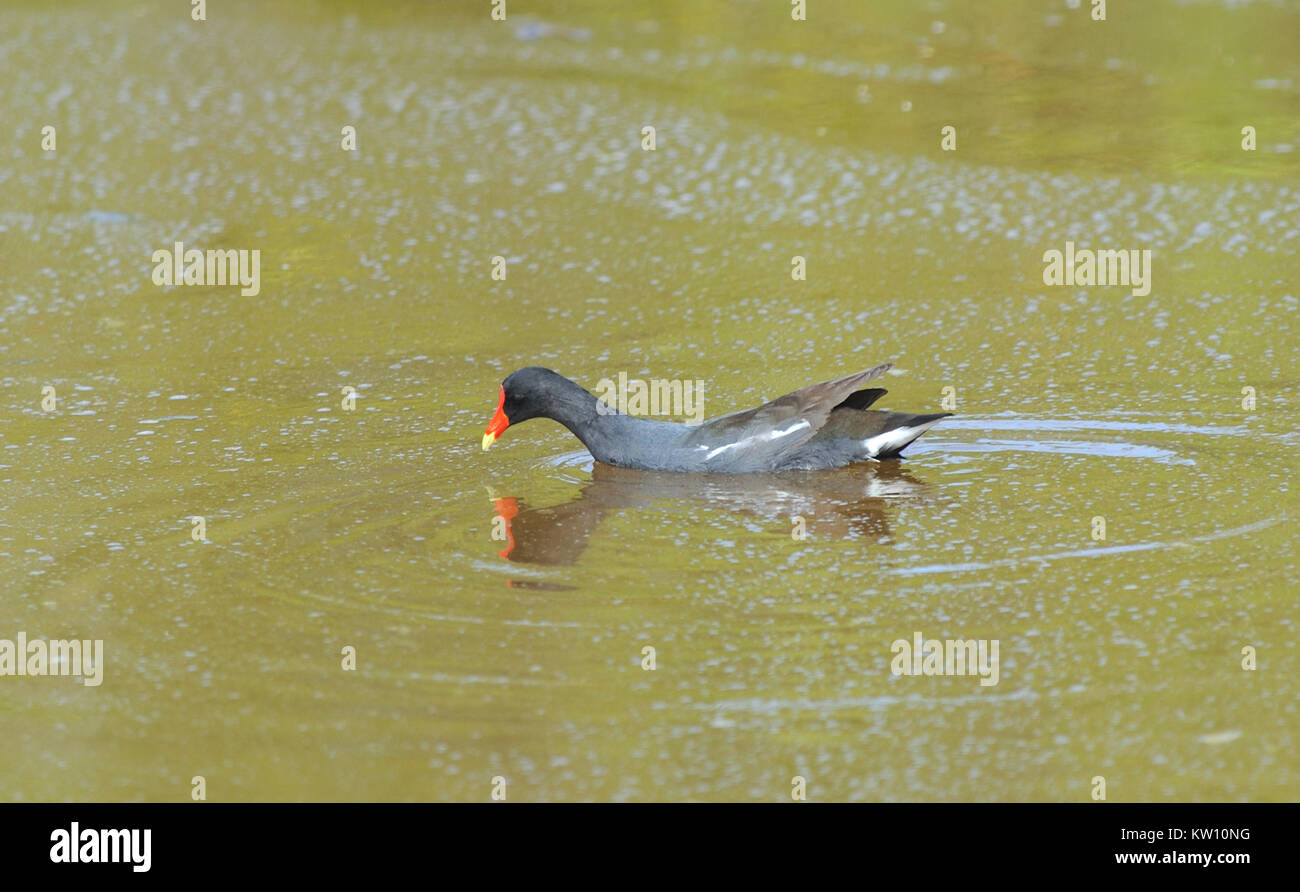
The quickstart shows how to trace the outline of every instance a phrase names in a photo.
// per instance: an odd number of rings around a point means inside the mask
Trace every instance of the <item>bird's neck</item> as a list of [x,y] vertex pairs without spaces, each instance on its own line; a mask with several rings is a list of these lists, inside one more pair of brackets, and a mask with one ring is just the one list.
[[626,434],[629,427],[635,427],[638,420],[618,413],[616,409],[601,402],[592,394],[573,382],[568,381],[555,392],[545,415],[562,424],[581,441],[594,458],[604,463],[615,463],[616,437],[620,431]]
[[565,380],[553,393],[544,415],[562,424],[590,448],[588,438],[596,429],[600,416],[597,398],[574,382]]

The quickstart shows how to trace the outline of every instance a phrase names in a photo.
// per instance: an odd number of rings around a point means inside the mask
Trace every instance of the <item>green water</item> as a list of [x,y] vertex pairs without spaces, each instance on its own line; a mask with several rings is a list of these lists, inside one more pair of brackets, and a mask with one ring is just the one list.
[[[490,21],[490,3],[220,3],[198,24],[183,3],[9,3],[0,14],[0,484],[0,636],[103,639],[103,684],[62,677],[0,677],[0,798],[11,800],[188,800],[200,774],[211,800],[486,800],[502,776],[511,800],[788,800],[795,774],[815,800],[1090,800],[1099,775],[1111,801],[1293,800],[1300,796],[1295,514],[1300,135],[1300,10],[1295,3],[1111,2],[1106,23],[1060,1],[810,3],[809,22],[792,23],[786,3],[510,3],[507,22]],[[596,468],[567,431],[545,420],[511,427],[488,454],[478,448],[503,376],[523,365],[545,364],[593,389],[601,377],[702,379],[711,416],[888,360],[887,408],[938,412],[947,387],[957,415],[922,438],[906,463],[819,473],[702,480]],[[190,247],[261,250],[261,293],[223,286],[155,287],[151,254],[180,240]],[[1152,288],[1044,286],[1042,254],[1070,240],[1082,247],[1152,250]],[[1000,679],[893,676],[890,643],[914,635],[1000,641]],[[498,512],[513,513],[507,543],[493,538]],[[357,152],[340,150],[345,125],[357,128]],[[791,280],[792,256],[806,257],[807,281]],[[40,150],[44,125],[57,128],[57,150]],[[656,151],[641,150],[642,127],[656,127]],[[956,127],[957,151],[940,148],[945,125]]]

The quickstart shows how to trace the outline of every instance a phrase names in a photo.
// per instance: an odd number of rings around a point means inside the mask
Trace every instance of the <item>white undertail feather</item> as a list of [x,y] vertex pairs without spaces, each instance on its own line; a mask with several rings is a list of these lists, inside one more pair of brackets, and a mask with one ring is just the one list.
[[900,427],[882,433],[863,441],[863,445],[870,457],[875,457],[883,453],[892,453],[904,447],[927,431],[942,419],[936,419],[926,423],[910,427]]

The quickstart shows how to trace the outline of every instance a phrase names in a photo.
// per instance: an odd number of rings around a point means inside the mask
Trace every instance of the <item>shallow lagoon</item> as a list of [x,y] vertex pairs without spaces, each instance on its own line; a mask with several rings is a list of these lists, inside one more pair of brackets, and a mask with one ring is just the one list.
[[[720,2],[570,3],[493,24],[480,4],[235,4],[198,25],[166,4],[10,4],[0,11],[1,96],[12,137],[0,150],[0,592],[0,635],[103,638],[107,662],[98,688],[67,678],[0,678],[0,795],[12,800],[187,799],[197,774],[214,800],[481,800],[504,775],[511,799],[789,799],[792,775],[808,778],[810,799],[1086,801],[1101,774],[1111,801],[1296,799],[1299,793],[1294,533],[1299,120],[1293,6],[1149,2],[1097,24],[1060,2],[957,3],[819,3],[807,24],[780,8]],[[591,387],[606,375],[702,379],[711,416],[891,358],[887,407],[934,412],[950,387],[958,415],[924,437],[903,465],[725,480],[678,480],[596,467],[557,424],[516,426],[485,456],[478,445],[503,376],[520,365],[545,364]],[[150,254],[180,239],[195,247],[260,249],[262,289],[152,285]],[[1042,253],[1065,245],[1152,250],[1153,289],[1045,287]],[[890,643],[923,635],[1000,640],[1000,679],[892,676]],[[509,511],[512,543],[493,540],[494,517]],[[57,152],[39,151],[44,124],[58,127]],[[358,152],[339,150],[342,126],[357,127]],[[790,280],[791,256],[807,258],[808,281]],[[1259,130],[1257,152],[1239,148],[1244,124]],[[939,148],[944,125],[957,126],[957,152]],[[356,647],[358,671],[340,670],[342,647]],[[508,279],[491,280],[491,257],[506,257]],[[656,152],[640,150],[645,125],[657,127]],[[57,411],[40,409],[45,385],[59,392]],[[206,542],[191,539],[193,515],[206,517]],[[1258,670],[1240,668],[1245,645],[1257,648]],[[356,387],[356,411],[342,410],[342,387]]]

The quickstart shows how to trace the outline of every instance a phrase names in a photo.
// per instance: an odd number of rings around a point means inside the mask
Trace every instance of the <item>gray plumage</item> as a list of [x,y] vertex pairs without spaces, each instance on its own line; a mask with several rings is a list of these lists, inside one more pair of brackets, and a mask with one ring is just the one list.
[[501,407],[511,425],[536,417],[548,417],[564,425],[581,440],[597,461],[614,466],[650,470],[725,473],[739,473],[780,470],[811,470],[838,467],[859,461],[897,457],[904,448],[949,413],[922,415],[866,409],[887,392],[881,389],[856,389],[893,367],[889,362],[865,371],[799,389],[760,406],[715,418],[697,426],[634,417],[602,408],[597,398],[574,382],[546,368],[529,367],[513,372],[503,383],[505,399]]

